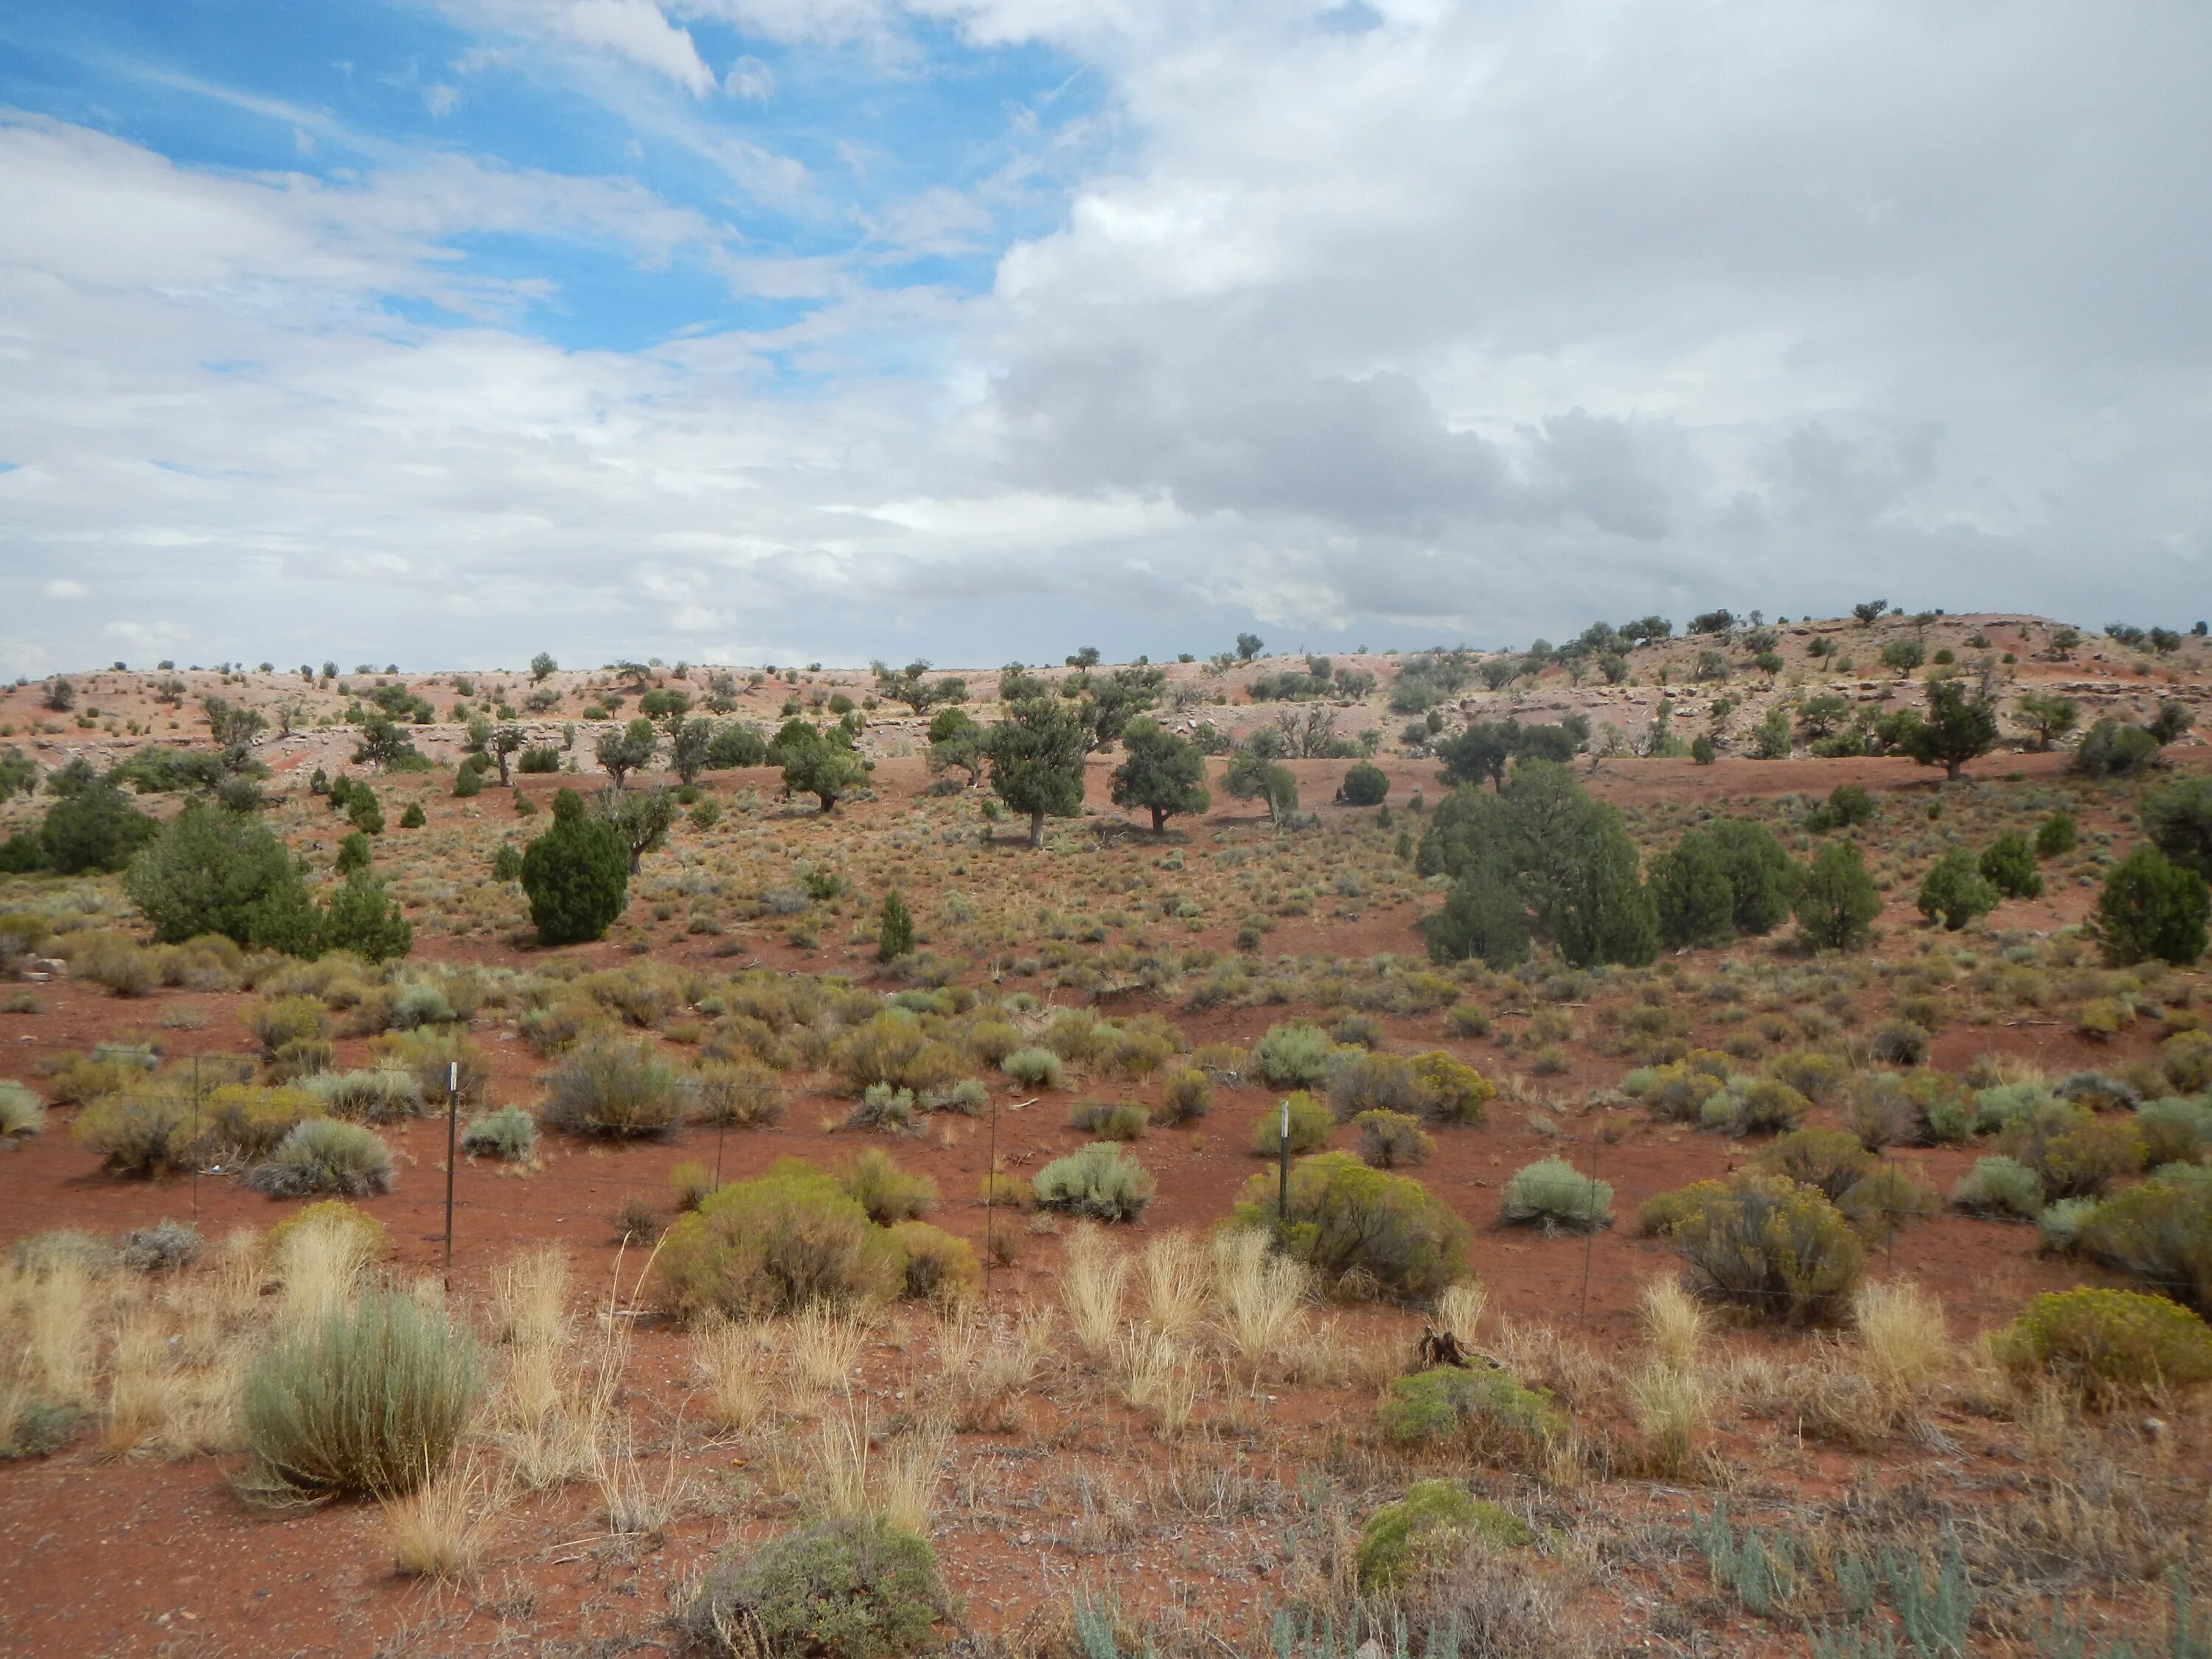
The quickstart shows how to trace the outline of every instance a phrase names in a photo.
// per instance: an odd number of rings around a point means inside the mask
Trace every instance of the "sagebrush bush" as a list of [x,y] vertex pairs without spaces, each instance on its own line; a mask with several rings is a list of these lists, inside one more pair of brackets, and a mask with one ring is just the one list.
[[320,998],[301,995],[265,997],[250,1004],[240,1012],[240,1022],[258,1042],[265,1055],[275,1056],[289,1041],[323,1038],[329,1035],[326,1010]]
[[1611,1225],[1613,1189],[1610,1183],[1588,1176],[1556,1155],[1523,1167],[1508,1181],[1501,1203],[1501,1218],[1510,1224],[1539,1225],[1547,1232],[1589,1233]]
[[123,1267],[145,1274],[176,1271],[196,1263],[204,1250],[204,1237],[197,1229],[186,1224],[165,1219],[151,1226],[134,1229],[125,1236],[118,1255]]
[[1991,1339],[1991,1355],[2014,1374],[2050,1373],[2104,1401],[2156,1389],[2185,1389],[2212,1381],[2212,1330],[2200,1316],[2162,1297],[2119,1290],[2082,1288],[2033,1297],[2014,1320]]
[[2155,1176],[2100,1203],[2082,1224],[2076,1244],[2081,1254],[2126,1274],[2201,1313],[2212,1313],[2212,1184],[2199,1170],[2187,1169]]
[[2184,1030],[2165,1039],[2160,1046],[2159,1058],[2160,1066],[2171,1086],[2185,1093],[2198,1093],[2212,1086],[2212,1033],[2201,1030]]
[[1850,1063],[1836,1055],[1815,1050],[1799,1050],[1777,1056],[1767,1066],[1771,1075],[1816,1104],[1832,1104],[1843,1097],[1852,1079]]
[[397,1176],[389,1150],[374,1132],[362,1126],[331,1119],[311,1119],[295,1125],[246,1176],[246,1185],[273,1198],[289,1199],[335,1194],[353,1197],[390,1192]]
[[1212,1109],[1212,1086],[1205,1072],[1187,1066],[1169,1073],[1164,1079],[1158,1115],[1163,1124],[1173,1126],[1203,1116]]
[[327,1071],[299,1079],[298,1085],[325,1115],[374,1124],[385,1124],[422,1115],[426,1108],[421,1080],[412,1071],[393,1063],[342,1073]]
[[1027,1047],[1007,1053],[1000,1062],[1001,1071],[1019,1086],[1028,1089],[1055,1089],[1060,1085],[1063,1064],[1059,1055],[1048,1048]]
[[1474,1498],[1455,1481],[1430,1480],[1413,1482],[1401,1499],[1379,1506],[1363,1524],[1356,1559],[1360,1587],[1370,1594],[1387,1594],[1406,1588],[1453,1563],[1469,1545],[1479,1544],[1492,1549],[1526,1546],[1534,1540],[1527,1522],[1497,1504]]
[[1247,1182],[1228,1224],[1239,1229],[1280,1231],[1289,1252],[1312,1267],[1332,1292],[1350,1297],[1377,1297],[1404,1302],[1425,1301],[1466,1275],[1470,1235],[1465,1223],[1415,1178],[1370,1169],[1349,1152],[1322,1152],[1301,1159],[1291,1169],[1287,1226],[1278,1212],[1278,1177],[1273,1171],[1256,1175]]
[[46,1120],[46,1106],[29,1088],[14,1080],[0,1079],[0,1146],[12,1146],[43,1132]]
[[1068,1121],[1071,1127],[1103,1140],[1130,1141],[1141,1138],[1150,1126],[1150,1114],[1143,1105],[1103,1101],[1078,1102],[1069,1111]]
[[560,1059],[546,1075],[547,1098],[540,1115],[547,1127],[575,1134],[617,1139],[661,1138],[675,1133],[690,1112],[692,1097],[684,1076],[649,1043],[601,1042],[579,1048]]
[[773,1538],[743,1558],[725,1558],[709,1569],[683,1621],[690,1638],[710,1650],[743,1659],[785,1655],[812,1659],[902,1659],[930,1645],[936,1625],[952,1612],[930,1543],[874,1516],[818,1521]]
[[1394,1379],[1376,1408],[1377,1423],[1388,1438],[1402,1446],[1427,1445],[1459,1438],[1467,1442],[1474,1456],[1504,1460],[1525,1455],[1563,1431],[1566,1423],[1545,1391],[1526,1388],[1508,1371],[1442,1366]]
[[1338,1121],[1347,1121],[1362,1111],[1371,1109],[1410,1112],[1419,1107],[1423,1091],[1407,1058],[1353,1047],[1336,1049],[1328,1054],[1326,1066],[1327,1098]]
[[166,1091],[102,1096],[82,1107],[70,1127],[73,1139],[101,1155],[103,1170],[115,1175],[149,1176],[195,1168],[198,1160],[199,1115],[191,1098]]
[[1802,1095],[1778,1079],[1752,1078],[1738,1074],[1729,1079],[1725,1086],[1709,1096],[1698,1107],[1698,1121],[1701,1128],[1737,1137],[1763,1133],[1778,1133],[1796,1127],[1809,1104]]
[[1371,1168],[1389,1169],[1425,1163],[1433,1152],[1434,1141],[1414,1117],[1395,1111],[1376,1109],[1360,1112],[1351,1121],[1358,1133],[1358,1154]]
[[2140,1134],[2133,1121],[2102,1119],[2069,1102],[2050,1102],[2013,1118],[1996,1139],[1999,1150],[2036,1172],[2046,1200],[2100,1195],[2117,1176],[2139,1170],[2143,1156]]
[[435,1476],[452,1455],[480,1387],[481,1370],[473,1342],[435,1310],[408,1294],[374,1291],[285,1336],[252,1363],[240,1391],[240,1423],[253,1465],[240,1486],[249,1494],[293,1499],[359,1492],[382,1499],[406,1493]]
[[781,1121],[785,1108],[784,1089],[778,1072],[754,1060],[743,1059],[732,1060],[704,1060],[697,1067],[692,1081],[696,1117],[702,1123],[745,1128],[771,1126]]
[[1253,1073],[1270,1087],[1279,1089],[1304,1089],[1325,1081],[1331,1045],[1328,1034],[1316,1024],[1297,1023],[1273,1026],[1252,1047],[1249,1061]]
[[469,1156],[490,1158],[509,1162],[526,1163],[535,1155],[538,1137],[536,1121],[528,1113],[517,1107],[510,1106],[472,1117],[460,1127],[459,1138],[461,1151]]
[[2153,1168],[2167,1164],[2203,1162],[2212,1149],[2212,1101],[2194,1097],[2168,1097],[2146,1102],[2136,1111],[2136,1121],[2146,1165]]
[[858,1152],[840,1178],[845,1193],[860,1203],[872,1222],[881,1224],[916,1218],[934,1207],[939,1197],[937,1184],[929,1176],[901,1170],[889,1154],[876,1147]]
[[320,1116],[319,1104],[312,1092],[293,1086],[265,1088],[243,1084],[225,1085],[210,1091],[199,1109],[201,1158],[211,1159],[219,1157],[228,1162],[251,1161],[264,1158],[297,1127]]
[[1100,1141],[1047,1164],[1033,1180],[1035,1202],[1042,1208],[1063,1211],[1106,1222],[1135,1221],[1157,1193],[1157,1182],[1135,1158],[1117,1144]]
[[1819,1191],[1774,1176],[1744,1171],[1716,1184],[1671,1227],[1672,1237],[1690,1265],[1692,1288],[1702,1297],[1759,1322],[1786,1326],[1837,1322],[1844,1316],[1863,1274],[1863,1252],[1859,1240],[1842,1214]]
[[759,1177],[720,1186],[670,1228],[654,1260],[652,1284],[658,1305],[689,1322],[714,1314],[744,1319],[791,1313],[817,1303],[845,1305],[881,1299],[895,1293],[900,1280],[899,1252],[885,1230],[872,1223],[863,1205],[846,1192],[836,1177],[803,1160],[785,1158]]
[[1303,1090],[1290,1095],[1274,1109],[1262,1113],[1255,1124],[1251,1149],[1255,1156],[1276,1158],[1281,1150],[1281,1129],[1284,1105],[1288,1105],[1290,1150],[1294,1157],[1326,1147],[1336,1121],[1328,1108]]
[[974,1295],[981,1281],[981,1272],[973,1247],[964,1239],[925,1222],[908,1220],[890,1226],[890,1236],[901,1257],[903,1296],[946,1308],[963,1302]]
[[835,1049],[831,1062],[849,1091],[857,1095],[873,1084],[920,1091],[949,1086],[961,1078],[966,1067],[960,1051],[949,1043],[932,1039],[912,1012],[895,1007],[886,1009],[847,1036]]
[[1755,1155],[1755,1166],[1816,1188],[1833,1202],[1874,1170],[1877,1161],[1856,1136],[1842,1131],[1802,1127],[1782,1135]]
[[1981,1158],[1954,1188],[1951,1201],[1960,1208],[1972,1213],[2003,1218],[2033,1220],[2043,1211],[2046,1198],[2041,1176],[2033,1170],[2010,1157],[1995,1156]]

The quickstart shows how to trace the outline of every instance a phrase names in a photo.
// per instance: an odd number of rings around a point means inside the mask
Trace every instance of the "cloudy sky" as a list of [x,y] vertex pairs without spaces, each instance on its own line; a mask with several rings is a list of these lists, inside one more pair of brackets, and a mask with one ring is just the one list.
[[120,659],[502,665],[547,647],[574,666],[635,655],[744,661],[927,656],[947,665],[1218,649],[1249,626],[1277,647],[1523,642],[1656,610],[1833,613],[1855,599],[2176,623],[2203,616],[2212,536],[2212,7],[2021,0],[14,0],[0,25],[0,672],[32,674]]

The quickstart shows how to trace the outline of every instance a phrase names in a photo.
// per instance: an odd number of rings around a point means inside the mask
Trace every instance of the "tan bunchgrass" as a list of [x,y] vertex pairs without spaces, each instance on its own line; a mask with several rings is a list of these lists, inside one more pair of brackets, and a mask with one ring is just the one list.
[[1079,1346],[1093,1360],[1110,1357],[1120,1334],[1121,1305],[1130,1267],[1129,1257],[1109,1248],[1097,1227],[1085,1223],[1069,1237],[1061,1279],[1062,1300]]
[[555,1346],[565,1339],[569,1327],[568,1304],[570,1273],[566,1253],[557,1246],[545,1246],[519,1252],[498,1266],[493,1276],[491,1303],[495,1339],[504,1345]]
[[120,1457],[162,1435],[178,1398],[179,1378],[172,1365],[165,1322],[152,1310],[141,1309],[126,1316],[116,1332],[111,1350],[106,1399],[100,1431],[100,1449],[108,1455]]
[[849,1392],[870,1326],[864,1317],[821,1303],[808,1306],[787,1322],[784,1339],[791,1373],[805,1387],[815,1391]]
[[610,1532],[617,1536],[648,1536],[659,1534],[683,1511],[688,1484],[679,1474],[677,1442],[672,1438],[666,1465],[657,1484],[650,1476],[637,1452],[633,1425],[623,1420],[597,1443],[597,1462],[594,1474]]
[[873,1510],[892,1526],[916,1534],[927,1534],[930,1529],[951,1437],[944,1425],[933,1420],[895,1438],[880,1464],[872,1499]]
[[1211,1253],[1223,1332],[1232,1350],[1252,1369],[1296,1347],[1313,1285],[1310,1270],[1293,1258],[1274,1252],[1265,1233],[1247,1230],[1217,1236]]
[[825,1412],[819,1421],[812,1477],[818,1504],[826,1514],[839,1518],[860,1517],[868,1513],[872,1441],[865,1420],[855,1408],[842,1411]]
[[381,1507],[395,1574],[447,1583],[472,1579],[480,1572],[499,1519],[509,1503],[509,1492],[472,1459],[449,1468],[404,1497],[386,1500]]
[[1899,1279],[1863,1284],[1854,1298],[1853,1309],[1863,1365],[1869,1380],[1895,1414],[1916,1413],[1930,1387],[1952,1367],[1953,1351],[1941,1303],[1915,1281]]
[[295,1326],[316,1324],[345,1304],[366,1278],[372,1258],[361,1229],[340,1224],[307,1224],[285,1236],[271,1266],[283,1291],[277,1310],[278,1322]]
[[837,1518],[875,1516],[905,1531],[927,1533],[951,1440],[950,1428],[937,1418],[927,1418],[913,1429],[890,1440],[878,1455],[866,1419],[858,1406],[825,1413],[820,1422],[809,1484],[819,1509]]
[[1435,1322],[1440,1329],[1457,1340],[1463,1348],[1472,1350],[1476,1346],[1480,1322],[1487,1306],[1487,1288],[1478,1279],[1466,1279],[1449,1285],[1438,1298]]
[[1668,1478],[1680,1475],[1691,1465],[1695,1433],[1706,1421],[1706,1394],[1695,1373],[1655,1358],[1629,1377],[1626,1391],[1629,1413],[1645,1443],[1650,1474]]
[[1146,1298],[1146,1319],[1157,1334],[1178,1340],[1185,1340],[1195,1330],[1206,1314],[1210,1289],[1209,1265],[1204,1255],[1186,1235],[1171,1233],[1157,1237],[1147,1243],[1140,1258]]
[[704,1413],[708,1426],[718,1432],[746,1434],[760,1424],[769,1413],[771,1397],[769,1375],[773,1363],[762,1326],[750,1322],[720,1320],[703,1325],[692,1338],[696,1364],[704,1379]]
[[1179,1436],[1188,1425],[1197,1395],[1198,1378],[1195,1358],[1186,1346],[1166,1334],[1132,1324],[1125,1334],[1121,1352],[1124,1395],[1130,1404],[1155,1413],[1163,1432]]
[[1640,1313],[1645,1332],[1659,1363],[1686,1374],[1694,1370],[1702,1357],[1709,1322],[1705,1311],[1675,1278],[1664,1277],[1648,1281],[1642,1294]]
[[1050,1315],[1044,1310],[1032,1310],[1018,1321],[986,1317],[965,1310],[941,1320],[937,1328],[937,1354],[940,1382],[948,1405],[962,1428],[994,1429],[1005,1426],[1013,1398],[1030,1387],[1049,1337]]
[[100,1304],[105,1303],[106,1289],[82,1262],[63,1258],[31,1277],[24,1295],[25,1352],[29,1374],[40,1398],[58,1405],[88,1405],[92,1400]]

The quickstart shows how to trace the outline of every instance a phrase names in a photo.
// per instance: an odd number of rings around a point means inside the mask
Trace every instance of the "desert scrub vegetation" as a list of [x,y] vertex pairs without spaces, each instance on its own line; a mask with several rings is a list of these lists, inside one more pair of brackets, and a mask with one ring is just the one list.
[[545,1076],[546,1097],[539,1115],[547,1127],[578,1135],[616,1139],[661,1138],[673,1133],[690,1111],[692,1093],[683,1073],[646,1042],[604,1042],[580,1048],[560,1059]]
[[1467,1274],[1470,1235],[1465,1223],[1417,1179],[1370,1168],[1351,1153],[1322,1152],[1299,1159],[1290,1170],[1287,1216],[1279,1212],[1278,1179],[1272,1172],[1249,1179],[1228,1223],[1231,1228],[1277,1234],[1291,1255],[1313,1270],[1328,1291],[1348,1299],[1376,1298],[1402,1302],[1427,1301]]
[[1547,1233],[1589,1233],[1611,1225],[1613,1189],[1611,1184],[1581,1173],[1556,1155],[1522,1168],[1509,1180],[1501,1203],[1501,1218],[1511,1224],[1537,1226]]
[[46,1106],[27,1085],[10,1080],[0,1080],[0,1148],[10,1148],[43,1132],[46,1126]]
[[1434,1151],[1434,1141],[1416,1119],[1404,1114],[1383,1109],[1371,1109],[1358,1113],[1351,1121],[1358,1135],[1358,1155],[1371,1167],[1388,1170],[1425,1163]]
[[1840,1322],[1863,1274],[1863,1252],[1860,1240],[1840,1211],[1820,1191],[1782,1176],[1749,1170],[1721,1181],[1702,1182],[1646,1202],[1641,1213],[1644,1228],[1670,1237],[1688,1263],[1690,1287],[1704,1299],[1751,1322],[1786,1326]]
[[1278,1156],[1283,1145],[1285,1124],[1287,1121],[1289,1149],[1294,1157],[1326,1148],[1336,1121],[1328,1108],[1304,1090],[1290,1094],[1275,1111],[1265,1113],[1255,1121],[1250,1148],[1254,1156],[1270,1158]]
[[1990,1341],[1990,1352],[1998,1364],[2016,1376],[2049,1375],[2102,1403],[2154,1391],[2191,1389],[2212,1379],[2212,1330],[2199,1316],[2162,1297],[2127,1291],[2086,1288],[2033,1297]]
[[1537,1458],[1546,1443],[1566,1431],[1567,1421],[1545,1391],[1527,1388],[1506,1370],[1441,1366],[1398,1377],[1390,1382],[1376,1408],[1376,1422],[1386,1439],[1401,1447],[1449,1446],[1483,1461],[1524,1463]]
[[473,1116],[459,1127],[459,1141],[461,1151],[468,1156],[517,1164],[529,1164],[536,1156],[538,1142],[538,1125],[529,1113],[510,1105]]
[[820,1519],[777,1535],[748,1553],[725,1557],[712,1565],[682,1621],[690,1638],[712,1651],[751,1659],[764,1654],[807,1654],[821,1659],[902,1659],[929,1644],[938,1624],[953,1611],[928,1540],[877,1515]]
[[896,1293],[904,1279],[897,1243],[836,1176],[801,1159],[783,1158],[760,1176],[717,1188],[669,1229],[654,1258],[651,1285],[659,1305],[690,1323],[708,1316],[757,1318],[791,1313],[812,1306],[848,1307],[884,1299]]
[[246,1185],[272,1198],[289,1199],[336,1194],[353,1197],[390,1191],[397,1176],[389,1150],[374,1132],[362,1126],[330,1119],[313,1119],[296,1124],[246,1176]]
[[1412,1483],[1402,1498],[1376,1508],[1362,1525],[1356,1556],[1357,1577],[1363,1591],[1385,1594],[1422,1580],[1449,1564],[1471,1545],[1490,1549],[1526,1547],[1534,1540],[1528,1522],[1498,1504],[1475,1498],[1455,1481],[1428,1480]]
[[242,1493],[283,1504],[356,1492],[382,1498],[404,1495],[441,1472],[459,1442],[481,1386],[481,1368],[474,1343],[439,1310],[405,1292],[368,1291],[289,1332],[252,1363],[245,1377],[240,1404],[241,1431],[253,1462],[239,1484]]
[[1120,1146],[1110,1141],[1096,1143],[1047,1164],[1033,1180],[1034,1200],[1040,1209],[1061,1211],[1095,1220],[1111,1223],[1135,1221],[1150,1203],[1157,1190],[1157,1181],[1134,1156]]

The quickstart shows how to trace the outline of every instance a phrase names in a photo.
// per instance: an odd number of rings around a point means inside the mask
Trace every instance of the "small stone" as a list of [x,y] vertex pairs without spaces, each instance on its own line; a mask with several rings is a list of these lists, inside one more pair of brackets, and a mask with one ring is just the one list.
[[2145,1433],[2154,1437],[2160,1437],[2166,1433],[2167,1426],[2162,1419],[2155,1416],[2149,1416],[2143,1420],[2142,1428]]

